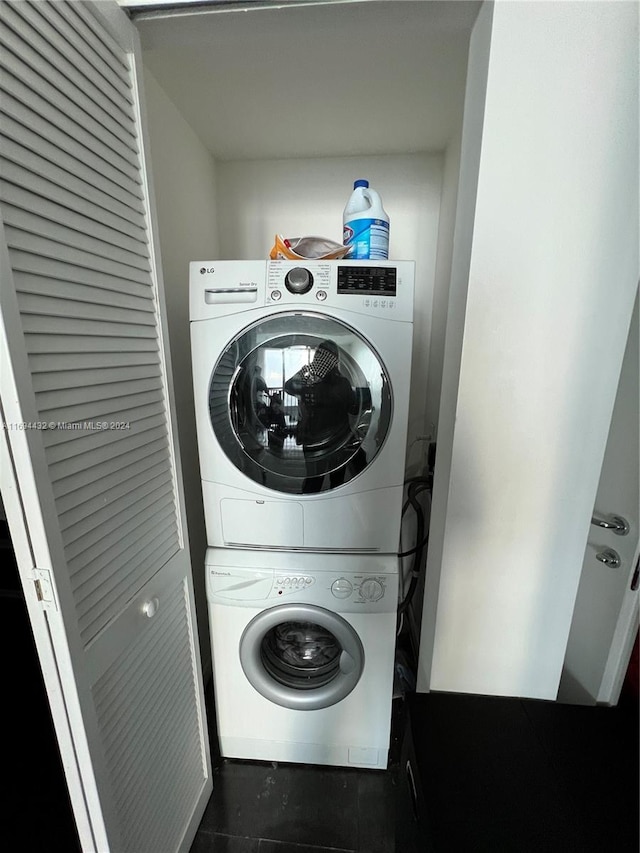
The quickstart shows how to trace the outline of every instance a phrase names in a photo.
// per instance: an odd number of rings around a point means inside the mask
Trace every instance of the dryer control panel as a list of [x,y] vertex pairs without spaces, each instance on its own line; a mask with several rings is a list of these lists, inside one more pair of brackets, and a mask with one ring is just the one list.
[[301,260],[296,262],[288,261],[267,261],[266,304],[287,304],[303,302],[311,307],[326,306],[337,307],[399,320],[411,320],[413,300],[413,262],[361,261],[323,261]]
[[308,310],[332,312],[339,308],[353,312],[403,322],[411,322],[413,318],[415,263],[411,261],[364,261],[300,259],[296,261],[285,260],[251,261],[214,261],[194,262],[190,263],[190,320],[201,320],[251,309],[302,306]]

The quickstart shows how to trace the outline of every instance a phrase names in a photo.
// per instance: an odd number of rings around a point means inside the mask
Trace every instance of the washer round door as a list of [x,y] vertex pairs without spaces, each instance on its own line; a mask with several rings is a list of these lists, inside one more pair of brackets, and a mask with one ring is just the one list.
[[386,369],[371,344],[352,328],[337,319],[307,312],[283,312],[252,324],[237,335],[227,346],[213,369],[209,390],[209,409],[213,430],[221,448],[233,465],[254,481],[275,491],[290,494],[312,494],[337,488],[355,477],[369,466],[383,445],[391,423],[392,393]]
[[247,679],[262,696],[280,706],[297,710],[316,710],[334,705],[350,694],[360,679],[364,666],[364,649],[356,632],[341,616],[318,606],[287,603],[261,612],[247,625],[241,637],[239,651],[242,668]]

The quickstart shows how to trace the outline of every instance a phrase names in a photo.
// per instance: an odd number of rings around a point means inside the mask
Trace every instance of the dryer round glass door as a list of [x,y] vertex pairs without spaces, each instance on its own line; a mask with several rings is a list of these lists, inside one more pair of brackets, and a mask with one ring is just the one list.
[[392,392],[386,369],[372,345],[353,329],[337,319],[311,313],[285,312],[252,324],[235,337],[224,350],[213,370],[209,391],[209,409],[214,432],[222,449],[230,461],[249,478],[275,491],[293,494],[311,494],[336,488],[354,478],[370,464],[384,443],[390,426],[392,411]]
[[292,604],[279,606],[260,612],[246,627],[241,638],[239,651],[242,668],[248,680],[261,695],[278,705],[297,710],[314,710],[331,706],[345,698],[358,683],[364,667],[364,650],[358,634],[341,616],[318,606]]

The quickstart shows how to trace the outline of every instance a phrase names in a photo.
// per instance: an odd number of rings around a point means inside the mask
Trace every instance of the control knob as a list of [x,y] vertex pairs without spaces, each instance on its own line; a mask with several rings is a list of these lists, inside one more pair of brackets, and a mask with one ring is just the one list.
[[353,588],[351,582],[343,577],[334,581],[331,586],[331,592],[334,597],[341,599],[347,598],[351,595]]
[[313,287],[313,277],[311,273],[308,269],[300,267],[296,267],[289,270],[285,277],[285,286],[291,293],[298,294],[305,294]]
[[368,602],[375,602],[381,599],[384,595],[384,586],[377,578],[367,578],[360,584],[360,592],[363,599]]

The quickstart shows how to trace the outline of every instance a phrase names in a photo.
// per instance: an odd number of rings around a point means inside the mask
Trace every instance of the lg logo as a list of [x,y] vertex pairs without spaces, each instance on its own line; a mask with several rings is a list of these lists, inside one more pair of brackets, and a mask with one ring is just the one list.
[[210,273],[214,273],[215,269],[212,267],[206,268],[208,267],[204,267],[200,268],[200,273],[203,274]]

